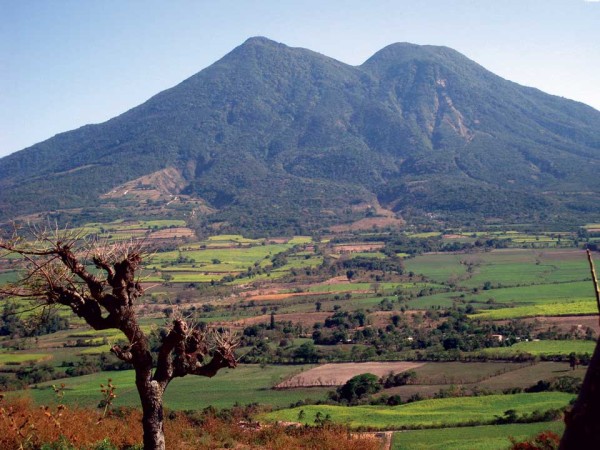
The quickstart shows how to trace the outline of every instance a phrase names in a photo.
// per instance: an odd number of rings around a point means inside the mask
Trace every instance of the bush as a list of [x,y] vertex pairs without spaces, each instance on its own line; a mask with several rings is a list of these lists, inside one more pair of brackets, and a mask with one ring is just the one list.
[[559,448],[560,438],[558,435],[550,431],[545,431],[530,439],[521,442],[517,442],[510,436],[511,444],[510,450],[556,450]]
[[343,386],[339,387],[336,391],[335,399],[339,401],[346,401],[349,403],[355,402],[368,395],[378,392],[381,388],[378,377],[370,373],[364,373],[356,376],[347,381]]

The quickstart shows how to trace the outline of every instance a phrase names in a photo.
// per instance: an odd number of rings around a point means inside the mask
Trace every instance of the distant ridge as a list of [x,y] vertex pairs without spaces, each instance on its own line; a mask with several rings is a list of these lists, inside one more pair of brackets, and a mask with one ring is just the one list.
[[[47,210],[85,212],[90,219],[106,211],[163,214],[157,204],[170,201],[166,195],[141,206],[135,198],[104,195],[131,181],[160,179],[146,176],[167,169],[178,177],[169,193],[187,200],[171,212],[197,218],[204,223],[256,229],[304,231],[357,220],[382,206],[404,217],[449,217],[463,221],[488,219],[553,221],[557,218],[585,220],[599,216],[600,182],[600,113],[591,107],[504,80],[450,48],[397,43],[380,50],[359,67],[350,66],[310,50],[289,47],[262,37],[253,37],[204,70],[125,113],[102,124],[80,127],[0,159],[0,220]],[[150,188],[140,181],[140,189]]]

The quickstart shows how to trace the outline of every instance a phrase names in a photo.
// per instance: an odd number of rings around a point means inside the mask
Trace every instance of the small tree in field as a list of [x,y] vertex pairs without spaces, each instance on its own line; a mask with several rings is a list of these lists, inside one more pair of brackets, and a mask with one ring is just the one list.
[[170,381],[189,374],[212,377],[222,368],[237,366],[234,351],[237,342],[229,332],[206,332],[190,326],[181,318],[174,319],[162,340],[154,364],[148,337],[139,324],[136,312],[136,301],[144,292],[137,276],[144,256],[141,244],[133,242],[122,244],[101,244],[91,241],[84,241],[71,232],[32,230],[33,240],[26,240],[16,232],[9,239],[0,239],[0,249],[21,257],[25,263],[23,277],[18,281],[2,288],[2,294],[36,300],[45,308],[60,305],[66,306],[95,330],[117,329],[123,332],[129,344],[123,347],[115,345],[110,349],[118,358],[131,364],[135,371],[135,382],[141,400],[144,449],[165,449],[163,422],[163,395]]

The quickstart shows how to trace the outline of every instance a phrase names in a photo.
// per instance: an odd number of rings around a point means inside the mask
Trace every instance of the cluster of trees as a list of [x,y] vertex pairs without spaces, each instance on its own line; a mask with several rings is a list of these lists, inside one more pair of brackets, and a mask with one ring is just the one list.
[[21,308],[14,302],[7,301],[3,303],[2,310],[0,314],[0,336],[8,336],[12,338],[33,337],[52,333],[69,328],[69,321],[67,317],[61,316],[57,310],[53,308],[47,308],[40,314],[36,314],[26,317],[21,313]]
[[[539,333],[535,333],[533,323],[515,319],[504,323],[469,319],[466,309],[458,307],[440,311],[429,310],[421,314],[393,314],[388,325],[382,327],[369,325],[366,312],[361,310],[353,312],[337,310],[323,321],[314,325],[310,341],[298,347],[293,345],[294,339],[306,336],[308,330],[303,326],[286,321],[277,321],[274,313],[269,322],[249,326],[244,329],[240,345],[252,348],[241,358],[244,363],[309,363],[321,361],[354,361],[402,359],[424,361],[482,361],[498,359],[522,362],[538,360],[567,361],[576,360],[576,364],[586,365],[590,359],[590,354],[566,355],[548,355],[536,356],[521,351],[507,356],[506,352],[492,353],[478,353],[477,350],[507,347],[517,342],[539,338]],[[574,337],[568,332],[563,332],[553,338]]]

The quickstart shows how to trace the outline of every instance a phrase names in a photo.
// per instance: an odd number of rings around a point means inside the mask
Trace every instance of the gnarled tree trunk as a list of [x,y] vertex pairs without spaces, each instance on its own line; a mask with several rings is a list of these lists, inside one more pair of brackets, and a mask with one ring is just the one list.
[[165,450],[164,422],[163,411],[163,398],[164,390],[160,383],[155,380],[148,379],[145,371],[138,371],[143,373],[139,374],[136,370],[136,383],[142,406],[143,414],[142,422],[144,450]]
[[[136,375],[136,383],[143,410],[144,450],[162,450],[166,448],[163,424],[163,393],[172,379],[190,374],[211,377],[222,368],[237,366],[234,351],[238,341],[228,332],[208,332],[195,328],[191,328],[181,319],[175,319],[158,348],[158,356],[155,369],[148,338],[138,323],[135,306],[136,301],[143,293],[143,288],[135,276],[142,263],[142,254],[139,244],[107,246],[94,246],[82,249],[76,249],[81,240],[76,236],[54,234],[41,231],[35,236],[37,241],[33,243],[23,241],[17,233],[9,240],[0,240],[0,248],[21,256],[28,264],[23,279],[8,286],[4,292],[10,295],[39,300],[45,306],[57,304],[67,306],[95,330],[118,329],[124,333],[129,343],[125,346],[114,345],[110,350],[120,359],[133,365]],[[92,264],[99,270],[98,274],[90,272],[89,268]],[[206,364],[205,357],[211,357]]]
[[[595,450],[600,449],[600,340],[598,340],[583,381],[581,390],[573,407],[565,416],[566,428],[560,443],[559,450]],[[600,311],[600,290],[591,252],[587,249],[587,254],[598,307]]]
[[600,342],[598,342],[588,368],[578,397],[571,411],[565,415],[565,421],[566,427],[559,448],[561,450],[595,450],[600,449]]

